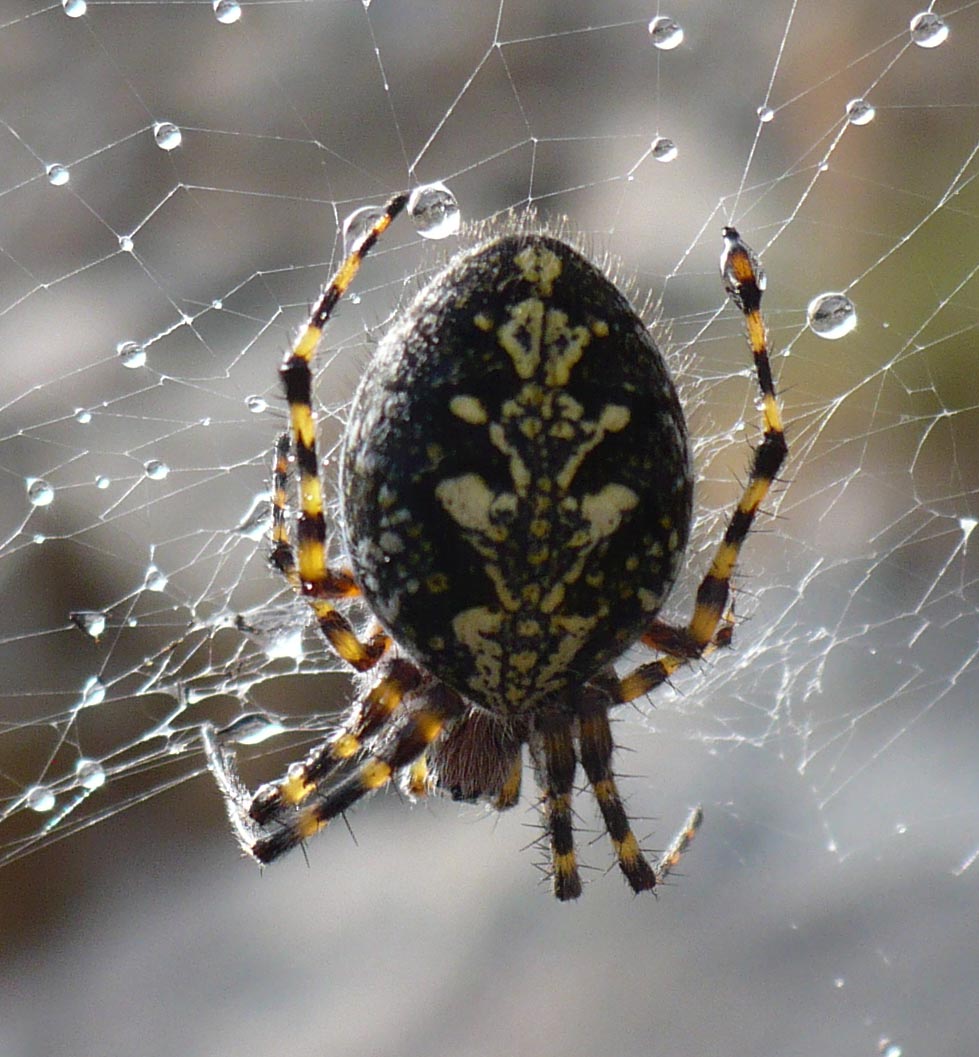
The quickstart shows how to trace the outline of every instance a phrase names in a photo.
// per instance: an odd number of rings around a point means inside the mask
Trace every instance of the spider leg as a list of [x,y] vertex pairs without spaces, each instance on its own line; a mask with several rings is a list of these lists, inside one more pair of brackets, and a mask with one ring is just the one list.
[[344,616],[336,608],[331,600],[359,593],[348,572],[332,573],[326,561],[326,528],[316,446],[316,418],[312,406],[313,360],[321,342],[324,328],[334,309],[356,275],[364,258],[408,201],[403,193],[392,198],[367,234],[353,248],[314,305],[309,318],[284,359],[280,371],[290,415],[290,435],[298,470],[299,513],[294,549],[288,538],[284,517],[289,441],[279,438],[273,471],[273,561],[298,591],[307,598],[323,634],[339,657],[361,672],[374,666],[391,643],[387,635],[378,631],[366,642],[361,642]]
[[330,773],[311,795],[307,795],[298,808],[290,808],[285,817],[273,816],[261,828],[262,832],[247,850],[262,863],[270,862],[317,833],[333,819],[347,810],[363,797],[387,784],[398,771],[408,767],[438,738],[448,723],[458,715],[462,702],[452,691],[440,695],[434,687],[433,692],[419,707],[403,711],[400,722],[392,718],[393,731],[376,751],[358,755]]
[[548,718],[539,724],[531,739],[531,747],[538,773],[538,780],[543,792],[542,808],[551,850],[554,894],[561,901],[576,899],[581,895],[582,889],[574,843],[572,803],[573,786],[577,762],[572,734],[571,718],[562,716]]
[[[302,594],[302,584],[300,580],[294,551],[289,534],[286,517],[291,439],[287,430],[277,438],[272,465],[272,488],[271,497],[272,523],[270,561],[298,594]],[[361,593],[349,569],[334,570],[327,568],[325,578],[319,589],[324,597],[349,599],[359,597]]]
[[634,892],[651,889],[658,883],[655,872],[643,855],[629,822],[612,771],[613,742],[606,703],[591,700],[579,710],[579,737],[581,761],[598,803],[621,870]]
[[248,809],[249,818],[262,826],[280,815],[284,808],[297,806],[329,779],[333,772],[361,751],[365,742],[376,734],[390,719],[404,698],[418,688],[422,681],[422,672],[405,659],[392,659],[386,666],[385,672],[350,712],[346,719],[324,744],[316,747],[302,763],[293,764],[279,782],[269,783],[259,789],[251,799]]
[[233,752],[220,743],[218,735],[209,723],[202,728],[202,737],[208,765],[224,798],[234,831],[243,849],[261,862],[271,861],[319,828],[303,815],[303,806],[333,781],[354,770],[355,758],[364,756],[363,745],[372,738],[381,734],[404,699],[422,684],[422,672],[408,661],[393,658],[387,665],[385,673],[352,709],[345,722],[323,745],[317,747],[304,762],[293,764],[280,781],[268,783],[251,795],[239,776]]
[[663,852],[656,867],[655,875],[657,884],[661,884],[676,866],[688,848],[703,822],[703,808],[698,805],[691,810],[671,842]]
[[721,259],[722,278],[729,297],[744,316],[762,399],[763,441],[755,450],[747,483],[708,571],[698,589],[693,613],[686,628],[673,628],[656,620],[643,638],[649,645],[666,650],[665,656],[640,666],[620,680],[616,700],[625,703],[646,694],[667,680],[676,670],[713,647],[727,645],[731,630],[723,625],[730,592],[730,581],[743,544],[751,528],[758,509],[766,497],[787,455],[787,447],[772,378],[765,325],[759,308],[766,278],[757,259],[733,228],[725,227],[725,249]]

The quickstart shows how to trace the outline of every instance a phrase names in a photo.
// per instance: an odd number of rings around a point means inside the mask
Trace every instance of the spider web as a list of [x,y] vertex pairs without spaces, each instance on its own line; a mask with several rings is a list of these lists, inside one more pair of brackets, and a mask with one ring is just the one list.
[[[913,2],[643,3],[390,2],[138,3],[8,0],[0,17],[0,539],[0,872],[11,952],[57,932],[51,908],[76,905],[109,926],[147,912],[178,861],[207,921],[229,888],[253,909],[256,878],[239,865],[202,758],[200,723],[237,724],[250,779],[271,778],[316,740],[349,698],[351,684],[265,561],[269,451],[285,420],[275,367],[317,289],[338,262],[344,217],[405,187],[444,180],[471,222],[526,208],[569,222],[648,296],[688,414],[699,480],[695,540],[666,616],[683,621],[744,477],[759,419],[749,351],[716,274],[722,224],[734,223],[765,261],[767,314],[791,460],[737,572],[735,647],[688,671],[617,730],[628,746],[632,813],[657,812],[655,844],[697,799],[709,820],[673,889],[647,913],[628,903],[614,878],[590,886],[575,923],[532,891],[524,845],[530,813],[464,828],[451,804],[409,813],[392,795],[354,814],[360,849],[335,832],[309,848],[314,867],[269,872],[259,894],[292,907],[298,936],[315,927],[293,902],[344,903],[364,942],[346,952],[352,988],[386,924],[398,948],[439,965],[430,1016],[377,982],[373,1052],[401,1051],[403,1030],[461,1052],[649,1052],[652,1024],[670,1052],[967,1052],[976,956],[960,939],[974,925],[979,852],[979,541],[979,252],[978,4],[927,10]],[[347,400],[378,333],[456,241],[433,247],[405,222],[384,235],[331,324],[317,385],[328,479]],[[41,1028],[14,996],[0,1000],[0,1041],[10,1053],[78,1051],[79,1033],[107,1052],[216,1052],[170,1019],[146,1033],[150,1007],[102,969],[85,974],[90,1002],[141,1012],[95,1022],[80,999]],[[538,962],[523,953],[521,929],[534,934],[567,977],[552,1020],[531,1014]],[[482,938],[483,959],[465,960],[455,942],[400,926],[396,907],[416,906]],[[345,985],[325,983],[310,1039],[340,1018],[338,1053],[361,1039]],[[620,927],[635,913],[676,956],[661,995],[635,989],[664,959]],[[595,957],[620,963],[603,1007],[583,1019],[575,995]],[[260,957],[291,965],[276,925],[257,931]],[[124,910],[97,894],[105,884],[151,891]],[[567,935],[600,917],[602,937],[587,958]],[[460,998],[483,993],[459,1027],[440,1021]],[[112,960],[86,929],[72,957]],[[236,1038],[235,1053],[267,1050],[264,1029]],[[512,971],[524,987],[488,999],[498,974]],[[649,30],[654,16],[675,17],[684,35]],[[719,986],[719,948],[739,969]],[[463,965],[473,992],[449,987]],[[602,841],[585,856],[604,866]],[[378,915],[382,889],[397,903]]]

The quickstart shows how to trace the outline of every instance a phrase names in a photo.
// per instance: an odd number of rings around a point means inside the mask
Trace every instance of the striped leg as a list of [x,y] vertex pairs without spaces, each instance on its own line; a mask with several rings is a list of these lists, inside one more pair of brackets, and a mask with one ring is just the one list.
[[[415,708],[399,708],[403,696],[420,683],[421,673],[406,661],[396,661],[334,738],[302,763],[292,765],[282,782],[265,785],[252,797],[239,777],[233,753],[221,745],[214,729],[205,724],[202,733],[207,762],[223,794],[234,830],[244,851],[264,865],[307,840],[362,797],[388,783],[394,774],[409,767],[439,736],[447,723],[455,719],[463,705],[456,694],[436,687]],[[373,738],[371,749],[363,748]]]
[[265,826],[285,809],[298,806],[325,783],[343,764],[361,752],[365,744],[387,724],[405,697],[417,689],[422,681],[421,671],[405,659],[396,659],[387,663],[385,672],[361,701],[355,705],[343,724],[323,745],[317,747],[304,762],[292,765],[283,779],[259,788],[247,808],[250,819]]
[[647,644],[665,651],[665,656],[640,666],[620,680],[617,698],[620,702],[631,701],[650,692],[691,659],[702,656],[711,648],[727,645],[730,640],[730,627],[723,622],[728,609],[731,578],[744,541],[750,530],[759,507],[766,497],[786,457],[787,447],[771,374],[766,333],[760,307],[765,278],[757,258],[732,227],[724,229],[725,249],[721,259],[721,274],[728,295],[744,316],[762,398],[763,416],[763,441],[755,451],[747,484],[708,572],[697,591],[695,609],[686,628],[673,628],[655,621],[644,638]]
[[422,706],[403,713],[393,732],[375,752],[360,754],[332,772],[298,808],[270,819],[259,835],[246,850],[261,863],[268,863],[310,838],[366,795],[388,784],[396,773],[409,767],[441,735],[447,724],[457,716],[459,698],[452,692],[433,696]]
[[316,421],[312,406],[313,361],[332,311],[355,277],[365,256],[407,203],[407,195],[400,194],[391,199],[369,232],[355,246],[317,300],[306,323],[284,360],[280,372],[290,413],[290,435],[298,471],[299,512],[295,549],[289,541],[284,515],[288,462],[289,438],[279,439],[273,471],[273,561],[291,583],[309,601],[322,632],[339,657],[361,672],[372,667],[391,644],[387,636],[379,631],[366,642],[361,642],[344,616],[333,606],[334,599],[355,596],[358,592],[348,572],[331,572],[326,561],[326,528],[316,446]]
[[582,889],[574,843],[572,803],[573,785],[577,763],[570,722],[562,716],[543,723],[532,737],[531,747],[538,773],[538,780],[543,792],[542,808],[551,850],[553,886],[555,896],[562,901],[579,898]]
[[581,761],[597,800],[621,870],[633,891],[638,892],[653,888],[657,882],[654,870],[643,856],[632,830],[618,791],[612,770],[613,742],[605,704],[595,703],[587,705],[579,714]]

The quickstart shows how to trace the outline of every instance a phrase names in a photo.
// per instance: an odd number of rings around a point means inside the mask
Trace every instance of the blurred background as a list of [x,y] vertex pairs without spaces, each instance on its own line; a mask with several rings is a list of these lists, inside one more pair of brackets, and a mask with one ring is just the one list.
[[[345,1054],[814,1054],[959,1055],[975,1052],[979,872],[979,616],[979,375],[978,4],[929,11],[912,2],[541,2],[420,0],[138,3],[5,1],[0,16],[0,756],[0,1054]],[[704,829],[659,897],[633,898],[616,873],[588,797],[579,797],[579,840],[590,883],[577,905],[558,906],[548,892],[533,800],[500,818],[442,801],[410,807],[392,790],[264,874],[240,858],[200,750],[199,724],[261,714],[241,750],[250,783],[273,777],[314,743],[350,698],[351,685],[266,564],[268,452],[285,419],[275,371],[283,349],[339,257],[343,217],[402,188],[440,179],[452,189],[468,224],[520,209],[568,222],[597,256],[609,256],[647,313],[682,387],[700,481],[689,565],[666,614],[682,621],[745,475],[759,422],[749,352],[716,275],[721,225],[733,222],[763,258],[769,281],[765,304],[792,457],[737,576],[735,648],[686,672],[615,726],[629,807],[649,848],[663,848],[693,803],[705,804]],[[430,243],[405,220],[384,236],[331,325],[318,383],[327,478],[349,395],[387,321],[461,240]],[[840,294],[830,325],[809,305]]]

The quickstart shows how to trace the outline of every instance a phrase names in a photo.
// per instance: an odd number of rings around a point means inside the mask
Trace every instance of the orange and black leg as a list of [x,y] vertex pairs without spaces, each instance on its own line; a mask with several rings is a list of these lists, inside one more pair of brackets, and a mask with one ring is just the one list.
[[762,399],[763,440],[754,453],[748,481],[712,562],[710,569],[698,588],[694,610],[687,627],[675,628],[658,621],[652,623],[643,641],[664,654],[656,660],[640,666],[620,680],[616,697],[619,702],[631,701],[648,693],[670,678],[677,669],[713,648],[728,645],[731,627],[727,621],[731,578],[742,547],[760,506],[767,496],[785,460],[787,447],[771,373],[766,331],[760,308],[765,279],[758,260],[732,227],[724,228],[725,249],[721,259],[722,278],[729,296],[744,317]]
[[571,718],[563,716],[554,716],[543,720],[531,736],[530,746],[542,792],[542,809],[547,837],[550,845],[553,891],[558,899],[564,901],[579,898],[582,888],[574,842],[572,800],[577,761],[572,733]]
[[[300,594],[307,598],[323,634],[338,656],[360,672],[370,669],[390,646],[389,638],[379,630],[366,642],[360,641],[345,617],[334,606],[336,599],[356,597],[359,592],[348,570],[331,571],[326,560],[326,526],[316,446],[316,420],[312,405],[313,362],[331,313],[346,291],[371,248],[405,206],[408,196],[401,194],[391,199],[366,235],[353,248],[314,305],[309,318],[283,362],[280,372],[289,409],[290,432],[277,443],[273,473],[273,540],[272,561]],[[296,464],[299,505],[295,545],[290,541],[285,519],[286,490],[290,441]]]
[[438,695],[409,709],[402,709],[392,723],[393,729],[389,735],[380,737],[376,750],[362,753],[330,771],[327,777],[304,797],[298,806],[286,811],[279,810],[267,820],[247,851],[262,863],[268,863],[310,838],[365,796],[387,785],[397,773],[410,767],[458,715],[459,700],[454,694]]

